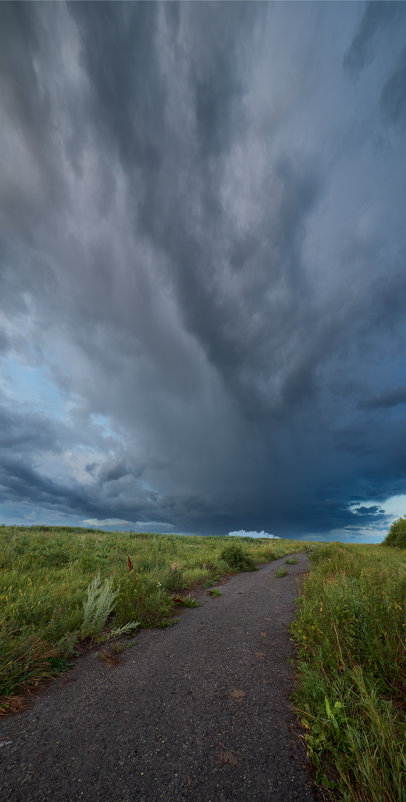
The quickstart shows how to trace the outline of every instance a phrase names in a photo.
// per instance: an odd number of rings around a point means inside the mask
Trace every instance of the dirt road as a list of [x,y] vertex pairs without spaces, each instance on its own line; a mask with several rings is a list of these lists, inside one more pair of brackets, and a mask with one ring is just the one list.
[[177,625],[169,629],[142,631],[133,647],[127,650],[117,665],[108,665],[92,653],[78,661],[74,670],[53,683],[38,695],[31,709],[0,721],[0,799],[11,802],[87,800],[153,802],[160,800],[167,802],[224,802],[246,800],[252,802],[309,802],[314,799],[307,771],[305,753],[297,734],[289,698],[292,687],[292,668],[289,660],[295,652],[288,630],[297,591],[296,578],[308,570],[307,558],[298,554],[298,565],[288,566],[288,576],[276,579],[276,569],[285,563],[283,558],[252,573],[237,575],[220,588],[222,597],[212,599],[205,590],[199,595],[202,607],[185,611]]

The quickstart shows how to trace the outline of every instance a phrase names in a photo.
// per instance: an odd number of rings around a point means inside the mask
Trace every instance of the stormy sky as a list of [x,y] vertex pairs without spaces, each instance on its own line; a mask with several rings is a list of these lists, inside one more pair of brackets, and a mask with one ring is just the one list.
[[406,511],[406,145],[406,5],[399,3],[5,3],[0,7],[0,521],[8,522],[88,525],[161,531],[221,534],[234,530],[266,531],[280,536],[372,540],[382,537],[393,518]]

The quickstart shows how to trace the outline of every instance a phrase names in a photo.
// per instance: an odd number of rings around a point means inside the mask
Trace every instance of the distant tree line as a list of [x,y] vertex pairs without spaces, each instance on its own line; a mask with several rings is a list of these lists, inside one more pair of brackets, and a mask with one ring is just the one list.
[[402,517],[397,520],[393,522],[387,535],[384,541],[384,545],[402,548],[406,548],[406,517]]

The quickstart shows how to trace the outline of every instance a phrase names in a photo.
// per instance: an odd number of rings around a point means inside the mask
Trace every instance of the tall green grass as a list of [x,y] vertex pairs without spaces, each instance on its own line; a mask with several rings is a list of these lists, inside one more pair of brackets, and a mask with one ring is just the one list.
[[403,802],[406,798],[406,676],[405,672],[406,586],[406,552],[381,546],[363,546],[332,544],[318,548],[312,556],[313,567],[303,586],[292,631],[299,645],[298,680],[295,701],[304,727],[308,751],[316,771],[316,780],[330,790],[332,798],[363,802]]
[[[6,708],[11,705],[10,698],[64,667],[76,644],[83,640],[109,634],[136,622],[141,626],[164,626],[171,623],[175,604],[173,592],[218,579],[220,575],[234,570],[222,555],[224,548],[231,545],[230,537],[192,537],[129,533],[117,533],[61,528],[53,530],[49,527],[22,528],[1,526],[0,531],[0,707]],[[305,544],[292,541],[247,540],[238,539],[249,561],[266,562],[304,548]],[[129,571],[128,554],[134,569]]]

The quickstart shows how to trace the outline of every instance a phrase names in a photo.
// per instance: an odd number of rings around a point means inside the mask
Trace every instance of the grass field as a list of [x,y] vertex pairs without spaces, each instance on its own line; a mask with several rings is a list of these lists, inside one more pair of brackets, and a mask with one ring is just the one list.
[[0,706],[5,713],[20,705],[20,695],[43,679],[65,669],[78,644],[112,638],[119,633],[131,635],[140,627],[172,625],[181,593],[187,606],[193,606],[193,586],[204,584],[212,588],[221,576],[287,555],[301,551],[311,550],[312,570],[303,585],[292,630],[299,647],[295,701],[318,782],[330,791],[332,799],[341,798],[353,802],[405,802],[406,680],[405,667],[406,551],[382,546],[326,545],[284,540],[258,540],[218,537],[192,537],[43,528],[0,528]]
[[406,551],[382,546],[366,546],[333,544],[319,547],[312,555],[312,569],[304,584],[292,630],[299,645],[298,680],[295,700],[304,729],[307,747],[316,771],[316,779],[330,790],[332,799],[340,798],[354,802],[406,802],[406,675],[405,671],[406,599]]
[[[219,537],[192,537],[94,531],[74,529],[38,527],[23,528],[1,526],[0,531],[0,707],[7,711],[18,705],[16,697],[45,677],[54,675],[65,668],[78,643],[123,634],[133,635],[138,627],[172,625],[176,605],[175,594],[202,583],[212,585],[224,574],[239,570],[249,570],[256,563],[266,562],[303,549],[306,544],[296,541],[242,539]],[[226,560],[222,554],[226,546]]]

